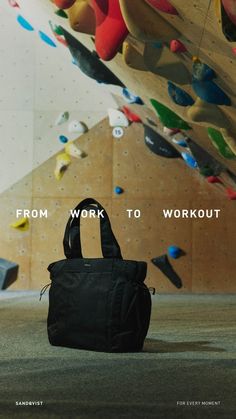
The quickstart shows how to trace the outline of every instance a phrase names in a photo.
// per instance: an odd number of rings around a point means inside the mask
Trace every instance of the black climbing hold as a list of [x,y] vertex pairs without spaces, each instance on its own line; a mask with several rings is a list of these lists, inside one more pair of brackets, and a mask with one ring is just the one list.
[[170,158],[180,158],[181,156],[177,149],[170,144],[167,140],[149,126],[145,124],[144,125],[144,133],[145,143],[150,150],[154,153],[163,157]]
[[63,28],[62,28],[66,41],[67,41],[70,52],[73,58],[74,63],[78,66],[81,71],[89,77],[101,83],[111,84],[123,87],[125,87],[121,80],[120,80],[99,60],[95,54],[88,49],[80,42],[67,31]]
[[182,286],[182,281],[181,279],[175,271],[170,263],[167,255],[165,253],[164,255],[151,259],[152,263],[157,267],[158,267],[163,274],[169,279],[176,288],[180,289]]
[[200,146],[191,139],[189,138],[188,137],[187,142],[188,146],[195,159],[196,160],[201,174],[205,176],[218,176],[224,169],[223,165],[219,162]]

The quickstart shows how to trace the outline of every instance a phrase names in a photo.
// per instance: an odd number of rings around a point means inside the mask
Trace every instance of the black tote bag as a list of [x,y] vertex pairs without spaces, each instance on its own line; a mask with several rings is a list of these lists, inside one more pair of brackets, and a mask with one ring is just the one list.
[[[79,218],[70,217],[66,227],[63,244],[66,259],[55,262],[49,265],[48,269],[50,273],[51,285],[49,292],[49,307],[47,325],[49,342],[53,345],[108,352],[117,352],[138,351],[142,350],[144,341],[149,327],[151,308],[151,299],[149,291],[144,282],[146,275],[147,266],[146,262],[140,262],[122,259],[120,248],[112,231],[108,215],[102,206],[92,198],[84,199],[74,210],[80,212]],[[83,209],[93,209],[103,211],[103,217],[100,217],[100,224],[103,259],[83,258],[81,249],[80,230],[80,216]]]

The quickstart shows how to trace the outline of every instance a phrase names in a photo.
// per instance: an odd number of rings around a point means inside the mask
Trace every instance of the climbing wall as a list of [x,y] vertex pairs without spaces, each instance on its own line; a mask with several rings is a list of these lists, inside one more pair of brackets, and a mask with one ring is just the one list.
[[[38,289],[48,282],[47,266],[50,262],[63,258],[62,242],[65,225],[69,215],[69,210],[74,208],[81,199],[92,196],[99,200],[105,207],[111,219],[113,229],[119,241],[124,258],[149,261],[147,280],[148,285],[156,287],[158,292],[235,292],[235,284],[231,281],[236,267],[233,251],[236,241],[235,213],[231,201],[226,201],[224,195],[218,187],[210,185],[194,170],[189,168],[182,159],[166,159],[151,152],[144,143],[144,130],[142,124],[133,124],[126,128],[124,136],[120,139],[114,139],[107,118],[76,141],[76,145],[87,153],[87,157],[83,159],[74,159],[59,183],[53,175],[55,164],[55,155],[1,195],[0,214],[2,239],[0,247],[1,257],[17,262],[20,266],[19,277],[11,289]],[[172,265],[183,280],[183,289],[177,290],[168,280],[149,260],[165,253],[170,244],[178,245],[187,254],[176,260],[169,258]],[[164,219],[163,208],[181,209],[200,208],[216,208],[222,210],[219,219]],[[82,220],[82,239],[85,257],[101,256],[97,220]],[[10,228],[9,224],[15,219],[14,208],[48,209],[48,218],[30,219],[30,229],[25,232]],[[126,209],[139,209],[142,217],[128,219]],[[147,115],[157,122],[155,115],[142,109],[141,113],[143,120]],[[113,188],[118,185],[124,189],[123,195],[116,195]]]

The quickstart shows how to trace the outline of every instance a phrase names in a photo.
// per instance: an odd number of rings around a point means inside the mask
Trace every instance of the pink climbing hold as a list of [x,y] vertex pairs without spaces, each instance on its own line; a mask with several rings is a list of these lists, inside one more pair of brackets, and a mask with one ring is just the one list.
[[226,190],[228,198],[231,200],[236,200],[236,191],[235,191],[231,188],[227,188]]
[[235,26],[236,24],[236,1],[234,0],[222,0],[222,1],[225,11],[230,19]]
[[165,13],[171,14],[173,15],[177,15],[179,14],[175,7],[169,2],[171,1],[165,0],[146,0],[147,3],[156,9],[157,9]]
[[8,0],[9,5],[14,8],[20,8],[19,4],[14,0]]
[[213,184],[218,183],[222,184],[222,183],[221,179],[216,176],[211,176],[207,177],[208,184],[209,183]]
[[232,52],[236,55],[236,48],[232,48]]
[[170,50],[174,53],[183,53],[187,51],[187,49],[183,43],[179,40],[172,40],[170,43]]
[[142,123],[142,121],[140,117],[132,111],[126,106],[123,106],[121,110],[122,110],[122,111],[130,122]]

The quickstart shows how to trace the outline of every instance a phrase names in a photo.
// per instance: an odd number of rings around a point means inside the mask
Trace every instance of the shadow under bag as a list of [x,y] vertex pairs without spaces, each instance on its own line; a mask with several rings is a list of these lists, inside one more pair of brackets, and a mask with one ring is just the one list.
[[103,215],[100,220],[102,251],[104,259],[93,259],[83,258],[81,250],[80,231],[80,215],[77,219],[70,217],[66,227],[63,244],[65,255],[67,259],[55,262],[49,265],[48,269],[50,273],[51,283],[49,294],[49,308],[47,326],[49,342],[53,345],[107,352],[130,352],[142,350],[144,341],[149,327],[151,308],[151,297],[148,289],[144,282],[146,276],[147,266],[146,262],[123,260],[121,255],[120,248],[112,231],[108,216],[104,209],[96,200],[88,198],[82,201],[75,209],[80,212],[84,209],[103,210]]

